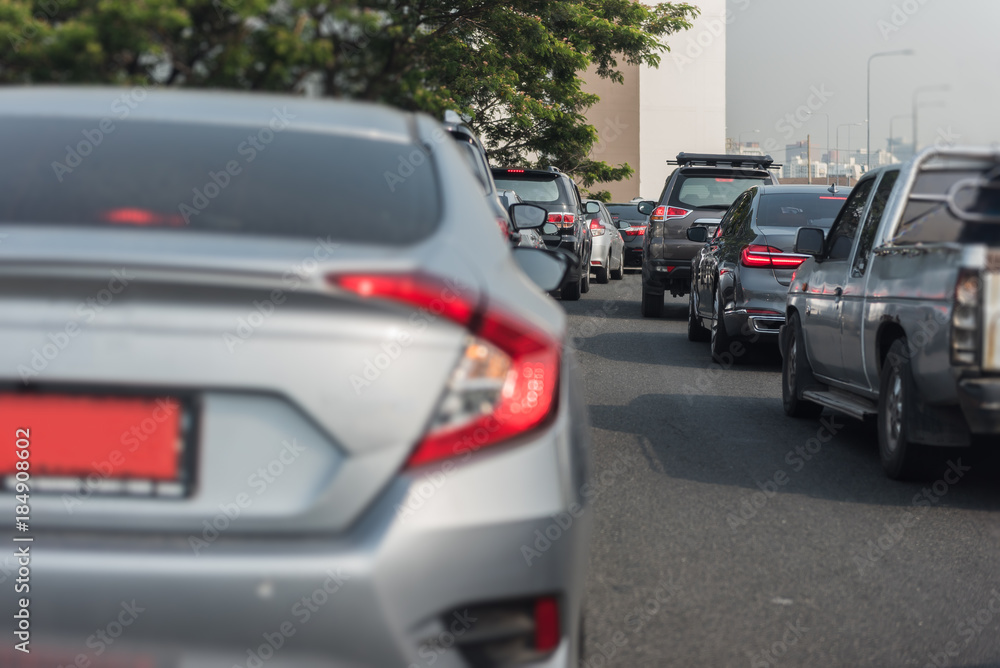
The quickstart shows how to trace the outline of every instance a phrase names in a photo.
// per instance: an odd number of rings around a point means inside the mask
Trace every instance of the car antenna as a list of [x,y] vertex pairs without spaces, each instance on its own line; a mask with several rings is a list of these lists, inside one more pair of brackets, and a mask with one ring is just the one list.
[[839,192],[838,189],[838,185],[835,183],[828,188],[829,193],[836,194]]

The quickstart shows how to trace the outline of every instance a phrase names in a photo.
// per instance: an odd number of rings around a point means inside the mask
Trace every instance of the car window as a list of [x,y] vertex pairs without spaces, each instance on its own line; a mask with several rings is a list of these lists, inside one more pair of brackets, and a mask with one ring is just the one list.
[[[912,245],[924,243],[942,243],[951,242],[988,243],[997,244],[1000,232],[995,224],[980,225],[958,218],[942,203],[911,199],[907,204],[898,227],[891,242],[895,245]],[[981,178],[981,170],[954,168],[943,170],[929,171],[918,173],[911,195],[938,195],[948,192],[960,180]],[[963,190],[957,202],[961,207],[973,212],[986,213],[995,212],[1000,208],[995,189],[970,189]]]
[[846,190],[838,194],[832,194],[828,192],[816,193],[764,193],[760,198],[756,222],[758,226],[775,227],[818,227],[829,230],[850,192]]
[[874,182],[874,178],[868,178],[858,184],[849,196],[832,227],[826,243],[826,258],[833,260],[846,260],[849,256],[866,204]]
[[57,117],[7,117],[0,126],[0,140],[6,160],[0,161],[0,181],[6,194],[0,201],[0,222],[81,227],[129,228],[139,235],[148,229],[332,239],[391,245],[415,243],[429,236],[438,226],[441,209],[436,170],[426,157],[404,177],[399,176],[399,155],[425,155],[419,146],[368,137],[287,129],[262,151],[248,145],[246,127],[212,124],[129,121],[115,126],[115,141],[104,143],[69,173],[53,174],[52,160],[66,155],[66,145],[77,145],[81,132],[93,126],[93,119]]
[[639,212],[636,204],[610,204],[606,207],[612,215],[618,215],[621,219],[636,220],[645,220],[646,217]]
[[669,205],[687,208],[722,207],[729,207],[742,192],[755,185],[765,185],[771,183],[769,178],[748,178],[735,176],[710,176],[706,175],[690,176],[680,174],[678,178],[670,198]]
[[462,152],[481,186],[483,190],[483,194],[489,194],[490,190],[489,181],[490,177],[484,164],[482,155],[470,139],[462,138],[457,140],[458,145],[462,147]]
[[748,218],[751,209],[752,193],[745,193],[735,202],[721,222],[716,236],[730,236],[736,233]]
[[561,195],[556,178],[531,179],[502,176],[494,179],[498,189],[508,189],[515,190],[523,201],[537,203],[552,203],[560,201]]
[[852,270],[853,276],[863,276],[866,271],[870,253],[872,249],[876,233],[883,215],[890,195],[899,175],[898,169],[885,172],[876,190],[861,232]]

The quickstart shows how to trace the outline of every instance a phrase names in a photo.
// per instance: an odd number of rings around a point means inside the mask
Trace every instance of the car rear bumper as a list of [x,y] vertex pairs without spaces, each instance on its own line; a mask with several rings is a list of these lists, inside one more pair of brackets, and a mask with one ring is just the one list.
[[971,431],[977,434],[1000,434],[1000,377],[993,376],[983,378],[965,379],[958,382],[958,395],[961,408]]
[[[32,544],[31,583],[32,652],[56,657],[51,665],[69,664],[82,653],[93,662],[99,654],[158,659],[157,668],[260,665],[302,668],[309,666],[465,666],[461,646],[481,630],[465,610],[552,595],[558,600],[562,633],[559,647],[534,665],[567,667],[574,658],[591,510],[582,504],[581,474],[568,475],[563,468],[578,460],[568,452],[586,448],[575,440],[569,410],[563,410],[552,426],[525,444],[455,460],[451,467],[433,467],[397,476],[376,502],[348,532],[327,539],[290,536],[249,539],[226,535],[227,519],[219,514],[201,535],[39,533]],[[6,620],[13,620],[10,604],[2,605]],[[112,643],[95,636],[95,629],[113,637]]]
[[691,272],[691,265],[690,260],[668,260],[645,258],[642,263],[643,275],[643,288],[649,292],[660,292],[672,288],[675,292],[681,287],[686,294],[690,282]]
[[731,336],[751,339],[777,342],[780,329],[785,324],[785,316],[778,314],[762,314],[749,312],[745,309],[738,309],[727,313],[724,316],[727,333]]
[[643,260],[643,250],[641,245],[634,247],[630,247],[626,246],[623,251],[624,255],[625,264],[633,266],[641,265]]

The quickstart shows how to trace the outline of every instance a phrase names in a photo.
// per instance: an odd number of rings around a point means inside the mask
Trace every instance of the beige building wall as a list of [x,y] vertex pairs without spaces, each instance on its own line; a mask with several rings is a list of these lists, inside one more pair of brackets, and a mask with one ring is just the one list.
[[599,96],[601,100],[588,111],[587,116],[598,132],[598,140],[591,152],[590,157],[595,160],[601,160],[613,165],[628,164],[636,171],[632,178],[619,182],[593,185],[592,190],[610,190],[613,202],[626,202],[639,195],[640,147],[640,85],[639,66],[623,64],[621,68],[625,78],[624,84],[620,84],[598,77],[592,68],[585,76],[585,91]]
[[636,170],[636,175],[628,181],[611,184],[595,184],[593,190],[610,189],[615,202],[627,201],[636,196],[653,199],[658,197],[668,176],[675,167],[665,163],[679,152],[725,153],[726,25],[734,20],[732,12],[727,13],[725,0],[698,0],[701,15],[693,22],[693,28],[666,38],[672,50],[663,54],[658,68],[643,66],[623,66],[625,85],[619,85],[600,79],[591,71],[585,76],[586,90],[601,96],[602,100],[588,111],[587,117],[597,129],[600,139],[590,157],[614,164],[626,162]]

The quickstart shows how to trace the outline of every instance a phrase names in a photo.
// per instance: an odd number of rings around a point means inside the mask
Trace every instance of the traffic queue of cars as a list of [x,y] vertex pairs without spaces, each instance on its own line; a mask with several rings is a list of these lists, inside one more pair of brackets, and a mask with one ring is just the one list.
[[[816,417],[824,408],[876,423],[880,457],[885,474],[894,479],[920,478],[938,470],[940,448],[966,447],[981,441],[996,443],[1000,435],[1000,156],[992,149],[931,148],[904,164],[878,168],[864,175],[853,188],[778,184],[766,171],[771,159],[740,156],[677,155],[678,168],[669,178],[647,232],[643,260],[642,314],[657,315],[664,300],[657,288],[688,295],[688,338],[710,342],[711,357],[722,364],[740,363],[751,345],[779,345],[782,357],[782,393],[785,413],[794,417]],[[702,217],[717,208],[717,218]]]

